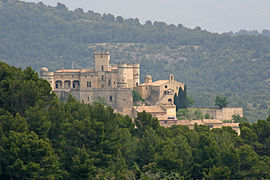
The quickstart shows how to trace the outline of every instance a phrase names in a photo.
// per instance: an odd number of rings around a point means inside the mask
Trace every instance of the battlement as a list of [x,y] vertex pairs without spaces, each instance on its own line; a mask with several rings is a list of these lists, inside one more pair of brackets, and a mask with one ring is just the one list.
[[109,51],[103,50],[95,50],[94,55],[109,55]]

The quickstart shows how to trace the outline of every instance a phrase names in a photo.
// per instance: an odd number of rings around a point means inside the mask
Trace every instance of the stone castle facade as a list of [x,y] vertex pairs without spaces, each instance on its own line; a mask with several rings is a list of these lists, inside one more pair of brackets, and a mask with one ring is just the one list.
[[152,83],[152,78],[149,74],[145,78],[145,83],[140,84],[140,64],[128,64],[110,65],[110,54],[106,51],[95,51],[94,56],[94,62],[95,66],[94,69],[61,69],[53,72],[48,70],[46,67],[41,68],[40,73],[40,77],[47,80],[51,85],[52,89],[61,99],[66,99],[70,93],[75,98],[80,101],[86,103],[91,103],[97,99],[100,98],[104,99],[108,105],[119,112],[123,112],[123,107],[133,107],[133,102],[132,91],[137,90],[145,100],[146,104],[149,106],[161,105],[163,107],[173,106],[173,97],[180,87],[184,88],[184,84],[174,80],[174,76],[171,74],[168,80],[159,80]]
[[78,100],[85,103],[91,103],[100,97],[106,101],[108,105],[117,110],[121,111],[123,106],[133,106],[132,92],[133,88],[140,85],[140,64],[130,64],[110,65],[110,56],[109,52],[105,51],[95,51],[94,55],[95,69],[64,69],[58,70],[54,72],[50,72],[46,67],[41,68],[40,73],[40,77],[47,80],[51,85],[53,91],[61,98],[66,98],[70,94]]
[[[52,89],[61,99],[65,100],[70,95],[81,102],[90,104],[99,98],[105,100],[107,104],[117,111],[123,114],[128,115],[133,118],[136,118],[138,112],[146,111],[152,114],[152,116],[157,118],[162,126],[168,127],[172,125],[188,125],[189,127],[193,127],[194,123],[190,121],[177,120],[176,115],[176,108],[173,101],[174,99],[174,94],[178,94],[180,88],[184,89],[185,84],[175,80],[173,75],[171,73],[168,80],[164,80],[152,81],[152,77],[150,75],[146,75],[144,83],[140,84],[140,64],[128,64],[110,65],[110,54],[106,51],[95,51],[94,56],[94,61],[95,65],[94,69],[62,69],[55,71],[50,71],[45,67],[41,68],[40,73],[40,77],[47,80],[51,85]],[[231,119],[232,114],[243,116],[242,108],[228,108],[220,110],[208,109],[202,109],[202,112],[210,114],[212,120],[207,124],[205,119],[201,122],[195,122],[198,124],[205,124],[214,127],[221,127],[225,124],[220,121],[225,118],[227,120]],[[134,106],[132,91],[137,90],[146,103],[139,106]],[[238,124],[233,123],[225,126],[232,126],[237,131],[239,127]],[[212,119],[217,119],[216,121]]]

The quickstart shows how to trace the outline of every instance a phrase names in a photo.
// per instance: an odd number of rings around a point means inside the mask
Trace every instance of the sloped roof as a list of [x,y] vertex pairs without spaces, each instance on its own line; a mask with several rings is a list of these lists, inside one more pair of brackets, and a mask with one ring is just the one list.
[[143,112],[143,111],[151,113],[158,113],[156,112],[164,113],[165,111],[159,106],[134,106],[135,107],[133,108],[139,112]]
[[148,83],[144,83],[140,85],[142,86],[146,85],[153,86],[160,86],[164,84],[169,82],[169,80],[159,80],[154,82]]
[[95,72],[95,70],[91,69],[82,69],[81,72]]
[[55,71],[60,73],[62,72],[65,73],[72,73],[87,72],[96,72],[92,69],[62,69]]
[[58,72],[68,72],[72,73],[79,72],[82,70],[80,69],[63,69],[55,71]]

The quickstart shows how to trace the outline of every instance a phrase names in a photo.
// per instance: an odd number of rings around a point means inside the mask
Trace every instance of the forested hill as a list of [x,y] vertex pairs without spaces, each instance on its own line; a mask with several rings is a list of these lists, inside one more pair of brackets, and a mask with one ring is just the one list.
[[266,118],[270,101],[270,38],[261,34],[254,36],[223,34],[216,34],[201,30],[199,27],[192,29],[187,28],[182,25],[168,25],[162,22],[154,22],[148,21],[141,25],[138,19],[125,19],[121,16],[115,17],[110,14],[101,15],[92,11],[84,12],[81,8],[70,12],[64,5],[59,3],[56,7],[47,6],[41,3],[28,3],[12,0],[0,0],[0,59],[10,64],[22,67],[30,66],[37,70],[46,65],[51,71],[60,68],[71,68],[72,64],[77,68],[93,66],[93,50],[99,48],[108,49],[112,55],[112,63],[127,62],[134,62],[141,63],[142,76],[148,73],[152,75],[154,80],[168,78],[169,73],[173,73],[177,80],[186,83],[190,93],[195,100],[195,106],[212,106],[216,95],[221,93],[227,96],[231,106],[243,106],[246,114],[250,120],[254,121],[259,118]]
[[186,126],[173,126],[169,128],[161,127],[157,119],[146,113],[138,113],[138,117],[133,122],[131,118],[115,113],[110,107],[106,107],[96,102],[91,105],[78,102],[71,97],[65,102],[60,102],[56,95],[52,93],[50,85],[47,81],[38,78],[38,74],[30,68],[22,70],[0,62],[0,180],[15,179],[128,179],[134,180],[139,179],[259,179],[270,179],[270,136],[269,132],[270,124],[270,117],[253,124],[246,122],[240,124],[241,133],[239,137],[231,127],[209,130],[209,126],[195,126],[193,131]]

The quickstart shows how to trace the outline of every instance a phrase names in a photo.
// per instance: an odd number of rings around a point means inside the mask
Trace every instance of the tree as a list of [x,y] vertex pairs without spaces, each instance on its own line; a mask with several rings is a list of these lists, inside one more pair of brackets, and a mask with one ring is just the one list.
[[226,97],[224,97],[216,96],[215,102],[215,106],[218,106],[221,110],[223,107],[227,107],[228,101]]
[[187,108],[193,104],[194,102],[194,100],[190,97],[187,96],[187,95],[186,84],[184,87],[184,91],[181,86],[180,88],[179,86],[178,95],[176,93],[174,96],[174,103],[176,106],[176,110],[180,109],[181,108]]
[[133,102],[137,102],[141,101],[144,102],[144,100],[141,96],[138,91],[134,90],[132,91],[133,101]]

